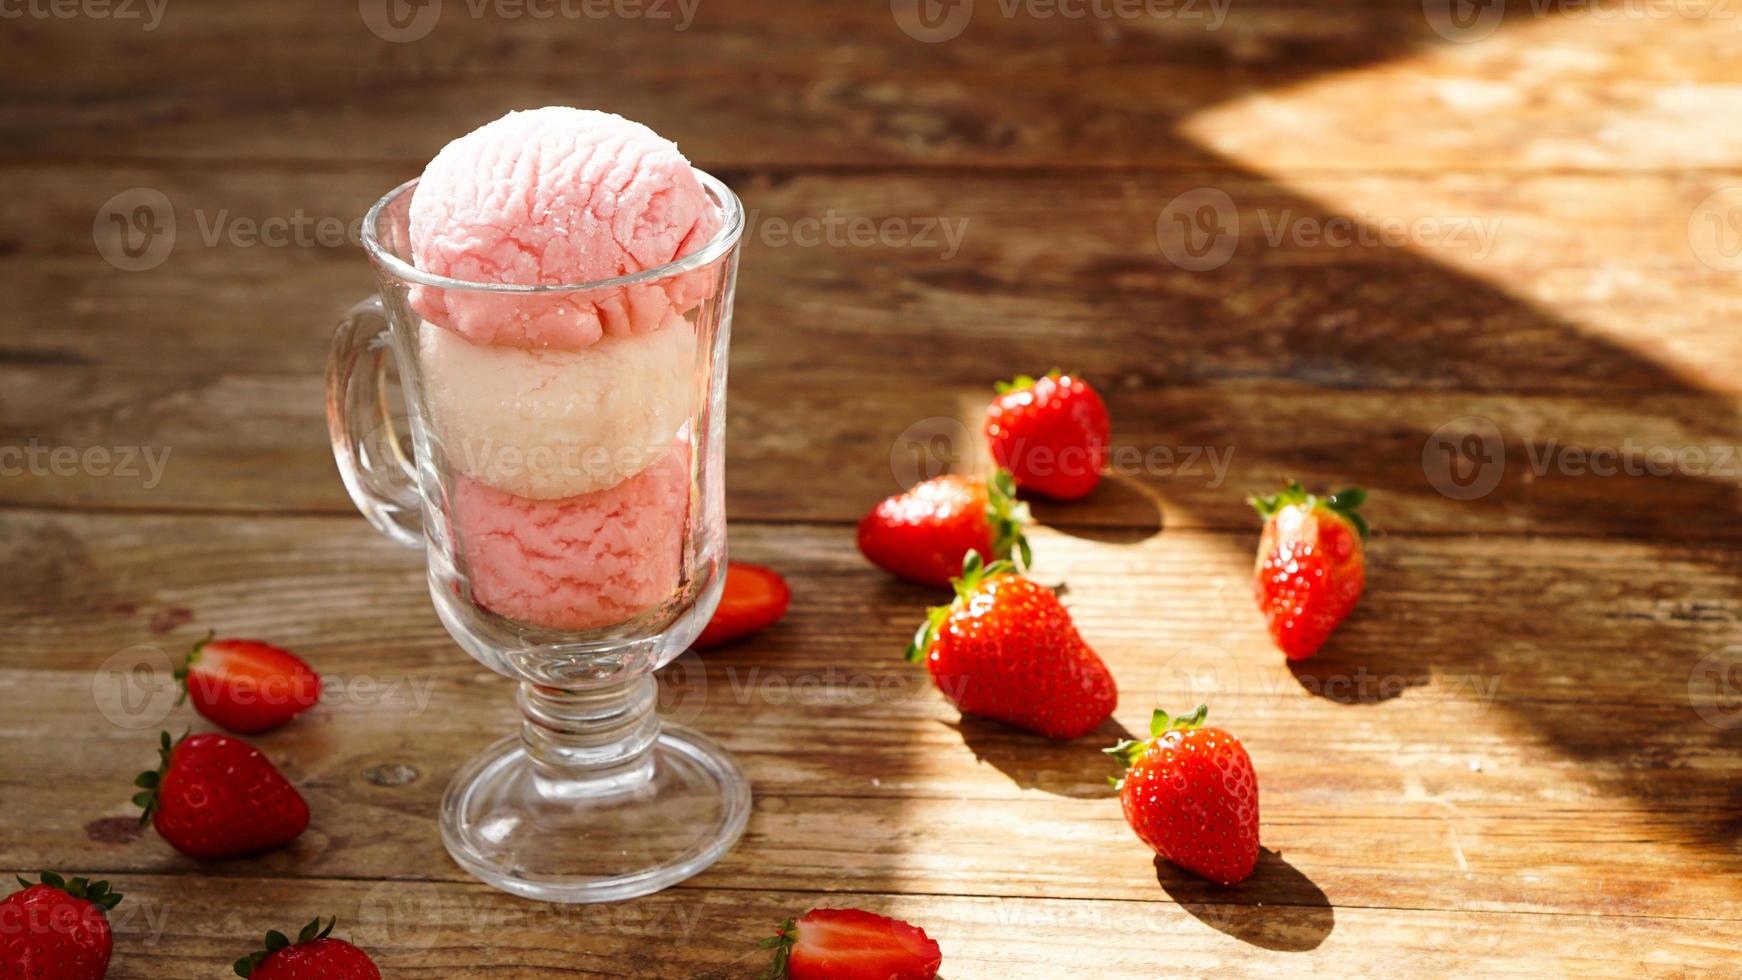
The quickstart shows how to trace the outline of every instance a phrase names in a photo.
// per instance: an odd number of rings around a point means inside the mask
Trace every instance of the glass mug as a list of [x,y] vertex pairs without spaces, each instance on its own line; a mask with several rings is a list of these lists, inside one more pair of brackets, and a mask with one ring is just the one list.
[[[749,816],[749,785],[735,761],[709,738],[659,719],[653,672],[687,650],[717,606],[725,572],[723,452],[727,355],[743,212],[736,195],[712,176],[697,174],[723,222],[712,240],[685,257],[641,273],[585,283],[531,286],[478,284],[429,275],[412,265],[407,215],[417,181],[403,184],[376,203],[364,219],[362,240],[377,274],[379,294],[355,306],[337,328],[327,378],[327,418],[338,468],[357,507],[375,527],[397,542],[426,549],[429,589],[440,619],[461,647],[486,666],[520,682],[521,728],[460,768],[445,792],[440,819],[443,842],[458,865],[490,885],[530,898],[563,902],[615,901],[657,891],[705,869],[736,844]],[[494,339],[530,324],[599,339],[575,350],[472,343],[480,335]],[[389,407],[386,354],[391,350],[408,412],[410,456]]]

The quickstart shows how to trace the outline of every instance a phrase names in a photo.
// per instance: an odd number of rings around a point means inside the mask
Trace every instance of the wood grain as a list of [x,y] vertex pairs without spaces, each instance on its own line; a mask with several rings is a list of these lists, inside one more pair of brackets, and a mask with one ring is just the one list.
[[[1355,470],[1392,507],[1385,526],[1400,530],[1736,536],[1742,441],[1730,363],[1742,356],[1731,280],[1687,251],[1686,216],[1724,175],[1533,178],[1473,177],[1322,178],[1287,189],[1265,179],[1186,174],[1160,178],[879,176],[744,180],[745,202],[758,218],[746,248],[733,358],[730,511],[739,518],[847,521],[918,475],[974,466],[990,380],[1055,364],[1081,371],[1105,389],[1115,418],[1116,466],[1132,479],[1055,518],[1097,526],[1172,526],[1246,527],[1244,497],[1292,476],[1331,483]],[[365,265],[349,246],[272,248],[205,237],[250,220],[353,217],[395,176],[385,171],[340,177],[97,168],[99,189],[69,192],[53,167],[22,168],[24,205],[0,221],[25,246],[9,265],[39,302],[0,310],[0,446],[169,452],[161,477],[16,470],[0,484],[0,500],[42,506],[349,512],[328,460],[319,384],[330,321],[370,287]],[[105,265],[84,229],[113,187],[160,186],[176,205],[177,245],[160,268],[129,274]],[[1238,249],[1225,267],[1193,272],[1169,264],[1155,238],[1167,202],[1210,179],[1240,204]],[[1271,235],[1281,225],[1363,216],[1366,228],[1436,217],[1450,235],[1484,226],[1495,235],[1481,258],[1386,245],[1339,247]],[[907,245],[797,247],[770,235],[794,221],[833,215],[904,221],[913,234],[930,218],[964,229],[956,254]],[[1490,423],[1501,473],[1492,492],[1474,501],[1448,497],[1423,466],[1436,434]],[[46,331],[28,309],[57,307],[68,328]],[[827,475],[847,493],[818,493],[793,473]],[[1626,249],[1649,263],[1619,273],[1606,257]],[[137,336],[153,337],[155,357],[137,357]]]
[[[1153,977],[1159,969],[1238,976],[1681,976],[1731,973],[1742,898],[1741,562],[1742,392],[1735,258],[1699,235],[1742,179],[1732,18],[1721,4],[1504,5],[1491,37],[1446,36],[1421,3],[1253,0],[1138,17],[1061,18],[982,0],[960,36],[930,44],[905,33],[892,5],[706,0],[689,19],[516,16],[495,2],[448,0],[429,35],[399,44],[369,32],[369,6],[176,1],[150,31],[135,19],[31,14],[0,22],[0,287],[0,815],[0,869],[108,874],[125,892],[111,977],[218,976],[264,932],[329,913],[395,977],[745,977],[761,965],[751,946],[779,920],[815,905],[857,905],[919,922],[944,945],[944,978]],[[725,742],[753,779],[756,805],[742,845],[700,878],[637,902],[579,909],[514,900],[467,879],[440,850],[434,808],[456,767],[516,723],[509,684],[461,655],[429,609],[422,558],[376,537],[344,500],[325,440],[319,381],[332,320],[373,285],[345,226],[452,136],[512,108],[578,101],[644,120],[737,188],[750,211],[733,350],[728,472],[733,556],[771,563],[792,578],[793,613],[765,635],[664,671],[662,708]],[[1122,474],[1081,504],[1036,506],[1038,564],[1122,685],[1115,721],[1075,744],[1049,743],[958,715],[898,653],[933,592],[889,581],[854,554],[851,525],[877,498],[922,475],[981,466],[977,421],[993,378],[1056,365],[1089,375],[1111,404]],[[313,827],[286,851],[218,866],[196,865],[136,826],[126,800],[158,727],[202,726],[157,682],[203,627],[282,641],[327,676],[327,702],[289,727],[256,740],[311,800]],[[1157,863],[1122,822],[1099,748],[1164,707],[1202,702],[1246,743],[1260,769],[1265,855],[1249,882],[1221,890]],[[1247,592],[1255,521],[1241,499],[1289,477],[1372,489],[1371,583],[1359,611],[1318,658],[1290,669],[1269,644]],[[112,198],[135,187],[165,194],[177,234],[161,264],[130,273],[103,260]],[[855,218],[897,236],[795,245],[793,227]],[[1494,487],[1473,495],[1443,467],[1474,433]],[[305,240],[275,247],[247,237],[275,220]],[[1219,265],[1182,248],[1210,232],[1230,253]]]
[[[959,716],[897,652],[931,594],[890,583],[853,555],[845,527],[748,525],[734,529],[734,554],[782,568],[798,590],[793,618],[756,640],[666,670],[666,713],[718,736],[746,767],[758,796],[746,841],[697,886],[821,891],[1293,905],[1357,908],[1742,918],[1730,837],[1739,776],[1733,702],[1706,688],[1689,700],[1700,663],[1734,637],[1735,588],[1708,548],[1563,540],[1534,544],[1526,561],[1509,541],[1384,537],[1374,547],[1376,588],[1335,645],[1310,664],[1290,671],[1270,647],[1245,594],[1248,536],[1175,532],[1119,544],[1037,531],[1038,576],[1067,583],[1073,616],[1121,679],[1123,728],[1141,730],[1150,707],[1202,701],[1249,745],[1262,774],[1265,843],[1283,855],[1274,879],[1228,894],[1155,869],[1104,786],[1115,726],[1073,745],[1056,745]],[[193,873],[466,881],[441,855],[433,816],[442,786],[468,756],[516,724],[508,685],[455,651],[428,609],[419,564],[353,519],[91,517],[12,514],[16,538],[45,544],[5,556],[21,580],[41,583],[3,608],[14,663],[0,675],[0,695],[19,707],[0,731],[0,749],[16,761],[0,779],[0,792],[39,819],[0,831],[0,866],[36,857],[106,875]],[[125,820],[128,776],[151,761],[151,732],[199,721],[149,683],[126,689],[114,673],[162,650],[158,668],[204,625],[282,639],[328,673],[329,701],[289,729],[258,740],[308,794],[318,816],[310,833],[284,853],[206,870],[154,838],[112,840],[92,819]],[[45,746],[36,735],[72,706],[89,722]],[[1671,870],[1691,859],[1712,873],[1676,881]]]

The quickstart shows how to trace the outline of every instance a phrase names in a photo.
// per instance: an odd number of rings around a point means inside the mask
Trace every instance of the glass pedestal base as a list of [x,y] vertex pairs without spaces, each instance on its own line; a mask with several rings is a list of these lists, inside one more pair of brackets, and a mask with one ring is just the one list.
[[520,734],[499,741],[459,770],[444,793],[440,829],[447,851],[464,870],[498,889],[536,900],[569,903],[615,902],[653,893],[699,873],[723,856],[742,835],[750,810],[750,786],[738,765],[721,747],[703,735],[678,726],[662,726],[652,746],[629,765],[575,779],[534,761]]

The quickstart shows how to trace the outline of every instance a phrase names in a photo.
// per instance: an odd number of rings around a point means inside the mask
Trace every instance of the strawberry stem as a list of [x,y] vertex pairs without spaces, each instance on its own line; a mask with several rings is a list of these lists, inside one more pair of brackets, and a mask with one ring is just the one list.
[[150,821],[159,804],[159,788],[169,769],[171,753],[176,745],[188,736],[185,731],[181,738],[173,741],[166,730],[160,734],[159,754],[160,760],[158,768],[154,770],[143,771],[135,779],[133,784],[142,791],[132,796],[132,802],[143,809],[139,821],[142,826]]
[[[1150,738],[1141,740],[1125,739],[1102,751],[1120,762],[1122,772],[1127,771],[1139,761],[1161,737],[1172,731],[1188,731],[1201,727],[1207,717],[1207,704],[1201,704],[1191,714],[1171,717],[1162,709],[1155,709],[1152,714],[1150,729]],[[1124,782],[1123,775],[1109,778],[1109,782],[1114,789],[1121,789]]]
[[327,938],[336,924],[336,916],[331,918],[323,928],[318,916],[301,929],[294,943],[280,931],[272,930],[265,934],[264,948],[241,958],[233,964],[233,970],[240,977],[247,978],[265,960],[275,953],[293,945],[301,945]]
[[204,637],[195,642],[184,658],[183,664],[174,671],[174,676],[180,688],[176,705],[184,704],[188,696],[187,681],[192,667],[198,660],[203,648],[215,638],[215,630],[208,630]]
[[1010,561],[998,560],[986,565],[977,551],[970,550],[964,554],[962,574],[951,582],[956,598],[950,605],[931,607],[906,650],[905,657],[911,663],[921,662],[935,641],[938,630],[952,611],[968,602],[977,588],[985,581],[1003,575],[1015,573],[1015,568]]
[[1305,505],[1310,508],[1322,505],[1354,527],[1364,542],[1369,536],[1369,526],[1357,509],[1367,500],[1367,491],[1357,487],[1347,488],[1322,498],[1306,492],[1299,482],[1290,479],[1279,493],[1269,495],[1249,497],[1247,501],[1266,521],[1282,510],[1292,506]]
[[75,877],[69,882],[55,872],[46,871],[41,873],[39,882],[31,882],[21,876],[14,876],[26,888],[35,887],[38,883],[61,891],[74,898],[86,901],[105,911],[112,910],[124,897],[113,890],[107,880],[92,882],[82,877]]
[[1008,470],[1000,468],[987,483],[988,492],[987,521],[993,532],[995,558],[1006,560],[1016,557],[1021,570],[1025,571],[1032,563],[1032,550],[1021,528],[1032,518],[1028,505],[1016,499],[1017,488],[1013,474]]
[[759,948],[775,950],[773,960],[758,976],[757,980],[785,980],[788,975],[787,965],[791,950],[796,942],[796,933],[795,920],[790,918],[779,926],[775,935],[759,941]]

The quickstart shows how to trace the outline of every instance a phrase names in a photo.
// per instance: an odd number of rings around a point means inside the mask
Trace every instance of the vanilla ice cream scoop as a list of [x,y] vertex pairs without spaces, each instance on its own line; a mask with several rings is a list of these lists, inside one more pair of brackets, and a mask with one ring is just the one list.
[[609,337],[579,350],[534,350],[474,344],[452,331],[426,324],[420,330],[419,351],[425,398],[437,437],[450,464],[479,483],[515,496],[537,500],[566,498],[605,490],[630,478],[669,454],[672,442],[690,418],[696,386],[697,337],[693,326],[672,312],[664,326],[646,333]]
[[[409,212],[410,242],[415,265],[424,272],[472,283],[546,286],[589,282],[646,271],[687,255],[706,244],[721,227],[722,217],[678,147],[645,126],[609,113],[560,106],[511,113],[449,143],[427,166],[413,194]],[[505,294],[421,286],[412,291],[411,304],[423,318],[480,345],[577,350],[610,335],[628,335],[658,329],[672,308],[682,310],[702,300],[712,276],[691,274],[639,285],[578,293]]]

